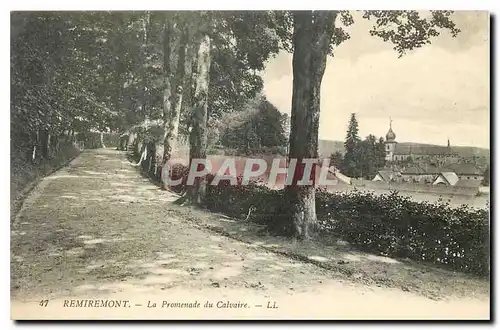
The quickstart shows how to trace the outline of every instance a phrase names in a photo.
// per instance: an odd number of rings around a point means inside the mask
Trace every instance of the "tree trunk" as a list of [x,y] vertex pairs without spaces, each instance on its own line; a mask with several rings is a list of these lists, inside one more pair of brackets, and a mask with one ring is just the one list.
[[185,77],[186,44],[188,37],[185,26],[181,26],[181,29],[183,29],[181,39],[179,45],[178,60],[176,74],[170,76],[174,79],[170,84],[170,88],[173,88],[171,98],[173,102],[171,105],[170,113],[165,124],[164,150],[163,159],[163,163],[166,163],[171,157],[173,152],[175,152],[179,128],[181,107],[182,106],[183,92],[183,88]]
[[40,136],[41,148],[41,152],[42,156],[44,159],[48,159],[50,146],[50,134],[48,130],[46,129],[42,129],[41,132]]
[[61,137],[60,135],[56,134],[57,135],[53,135],[51,139],[51,145],[52,157],[54,157],[58,154],[59,150],[59,141]]
[[293,86],[289,159],[297,159],[297,168],[291,185],[284,189],[290,205],[292,231],[297,238],[308,239],[315,232],[317,225],[317,219],[315,205],[314,166],[311,174],[313,185],[298,185],[297,183],[302,177],[301,164],[304,158],[318,158],[318,134],[320,107],[320,91],[322,78],[324,73],[329,46],[333,31],[333,25],[337,12],[294,12],[294,31],[293,42],[294,46],[293,61]]
[[106,148],[105,144],[104,143],[104,134],[101,130],[100,135],[100,140],[101,148]]
[[156,165],[156,145],[154,141],[150,140],[147,144],[147,150],[149,160],[148,167],[147,171],[148,175],[154,178]]
[[147,67],[148,63],[147,61],[148,57],[148,30],[150,27],[150,13],[148,10],[143,21],[143,47],[142,56],[144,60],[143,66],[142,87],[142,94],[141,92],[142,97],[141,104],[142,112],[146,119],[149,119],[150,115],[148,105],[148,96],[149,92],[147,90],[148,83],[147,79],[148,75]]
[[39,129],[37,129],[33,140],[34,140],[34,143],[32,149],[32,153],[31,158],[33,163],[36,163],[37,161],[38,154],[39,150]]
[[53,138],[49,131],[47,134],[46,151],[47,158],[51,159],[52,146],[52,142]]
[[[193,159],[206,159],[207,137],[208,102],[209,80],[209,75],[211,62],[210,53],[211,41],[209,35],[204,35],[201,40],[198,51],[197,60],[197,65],[196,86],[195,90],[192,123],[192,129],[190,133],[190,165]],[[206,190],[206,179],[204,178],[197,178],[192,186],[187,187],[187,195],[190,200],[196,204],[201,205],[203,202]]]
[[[193,114],[194,92],[196,83],[194,78],[195,78],[197,63],[197,52],[199,48],[199,40],[189,42],[186,52],[185,69],[185,77],[183,89],[183,100],[181,106],[181,112],[184,116],[189,118]],[[188,119],[187,121],[187,126],[191,125]]]
[[170,17],[167,17],[164,24],[163,39],[163,47],[164,57],[163,61],[164,77],[163,111],[164,131],[164,135],[163,139],[164,143],[164,147],[162,164],[164,164],[169,160],[171,152],[168,135],[170,126],[170,118],[172,110],[172,98],[171,77],[172,75],[170,62],[171,60],[171,35],[173,31],[172,23]]
[[136,147],[133,149],[137,151],[139,149],[139,153],[140,157],[138,163],[132,165],[134,166],[138,166],[142,167],[143,165],[143,161],[146,160],[147,156],[147,151],[146,144],[143,142],[142,142],[139,148],[139,143],[137,143]]

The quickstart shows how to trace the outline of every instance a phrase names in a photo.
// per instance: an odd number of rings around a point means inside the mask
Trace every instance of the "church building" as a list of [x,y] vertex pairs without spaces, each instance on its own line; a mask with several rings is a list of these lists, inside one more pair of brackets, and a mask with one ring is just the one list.
[[392,128],[392,121],[391,119],[389,130],[386,136],[385,147],[386,155],[385,160],[389,162],[400,161],[406,160],[410,157],[414,160],[428,159],[435,158],[448,162],[451,162],[458,159],[458,154],[452,150],[449,139],[447,145],[448,146],[442,146],[422,144],[412,143],[398,143],[396,140],[396,135]]

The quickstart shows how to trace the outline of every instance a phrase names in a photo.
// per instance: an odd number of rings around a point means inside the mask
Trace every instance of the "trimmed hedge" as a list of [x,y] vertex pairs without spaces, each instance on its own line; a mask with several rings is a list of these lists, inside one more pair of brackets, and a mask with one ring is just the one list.
[[209,175],[207,179],[207,194],[205,199],[205,203],[208,208],[215,212],[220,212],[232,217],[237,217],[246,216],[250,207],[253,206],[257,209],[253,213],[253,218],[257,222],[262,219],[265,215],[277,215],[281,210],[282,203],[278,202],[282,200],[282,191],[268,189],[267,187],[258,185],[252,182],[245,186],[241,185],[241,178],[237,178],[239,184],[236,186],[231,186],[228,180],[221,180],[218,185],[211,185],[213,176]]
[[[348,193],[330,193],[318,190],[316,197],[316,210],[318,218],[320,235],[338,235],[361,250],[391,257],[406,257],[416,261],[424,261],[448,266],[452,269],[481,275],[489,275],[489,214],[487,210],[477,210],[464,205],[459,208],[452,208],[447,204],[433,204],[425,202],[415,202],[408,198],[395,193],[384,195],[377,195],[355,191]],[[243,186],[209,186],[206,202],[211,210],[224,213],[230,216],[244,216],[252,204],[258,209],[253,218],[256,222],[265,223],[273,227],[285,228],[284,223],[288,209],[282,192],[255,185]]]
[[425,261],[449,266],[453,269],[480,275],[489,275],[489,211],[484,209],[474,209],[465,205],[455,209],[446,203],[413,202],[409,197],[400,196],[397,192],[377,196],[372,193],[356,192],[334,194],[318,190],[316,197],[317,212],[321,230],[325,234],[336,233],[352,244],[363,250],[378,253],[386,256],[405,257],[418,261]]
[[[489,274],[489,211],[485,209],[474,209],[465,205],[455,209],[446,203],[416,202],[395,192],[382,195],[357,191],[332,193],[318,188],[316,196],[316,209],[320,235],[336,235],[347,241],[361,250],[386,256],[406,258],[448,266],[452,269],[484,276]],[[222,213],[232,217],[245,218],[251,205],[256,208],[251,217],[251,221],[267,225],[271,229],[287,233],[290,228],[287,203],[282,190],[273,190],[252,182],[248,185],[242,186],[240,177],[236,186],[230,185],[228,180],[221,180],[217,186],[210,185],[213,175],[207,175],[207,194],[204,205],[212,211]],[[188,172],[187,167],[179,164],[174,167],[174,179],[182,177],[184,185]]]

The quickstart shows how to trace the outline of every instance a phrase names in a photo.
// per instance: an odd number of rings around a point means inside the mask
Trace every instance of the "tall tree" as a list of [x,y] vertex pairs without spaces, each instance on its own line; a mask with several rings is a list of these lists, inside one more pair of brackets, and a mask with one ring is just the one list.
[[377,169],[381,169],[386,165],[386,161],[385,159],[386,155],[384,138],[382,137],[381,136],[378,140],[376,147],[376,157],[377,163],[376,165]]
[[[339,12],[315,12],[305,11],[293,13],[293,83],[290,144],[289,159],[297,159],[297,164],[301,164],[305,158],[318,158],[318,136],[321,82],[326,66],[326,57],[330,49],[330,42],[334,32],[332,27]],[[285,193],[291,206],[291,216],[295,235],[299,237],[308,238],[315,229],[316,225],[315,192],[315,185],[297,185],[303,174],[303,166],[299,165],[299,170],[295,172],[291,185],[285,187]],[[314,180],[315,176],[314,169],[310,176]]]
[[356,117],[354,113],[352,113],[350,119],[344,145],[345,149],[344,159],[342,169],[343,173],[348,176],[353,177],[357,177],[361,176],[361,168],[360,159],[362,156],[359,150],[361,140],[360,139],[358,134],[359,130],[358,123]]
[[[270,16],[269,12],[202,12],[197,19],[200,24],[197,27],[198,51],[195,77],[193,103],[191,114],[186,126],[191,128],[189,135],[190,143],[190,161],[194,158],[204,158],[206,154],[208,135],[208,120],[218,118],[225,111],[235,111],[249,99],[253,98],[262,87],[262,79],[259,74],[259,70],[263,70],[265,61],[273,54],[279,52],[278,39],[269,27]],[[189,187],[187,197],[197,204],[202,203],[205,192],[205,183],[203,177],[193,187]]]
[[[11,60],[12,68],[12,133],[16,142],[24,141],[37,149],[37,144],[41,143],[41,149],[46,151],[50,140],[55,141],[57,135],[77,131],[117,129],[121,124],[122,116],[120,108],[124,98],[123,85],[127,72],[122,68],[138,59],[128,55],[135,52],[138,31],[132,31],[134,27],[126,23],[136,19],[137,14],[127,13],[81,12],[75,13],[45,12],[33,12],[31,13],[13,13],[14,27],[15,31],[12,36],[13,47]],[[121,44],[130,52],[121,52]]]
[[[183,98],[183,88],[186,78],[186,50],[188,46],[190,30],[188,24],[185,20],[185,17],[181,17],[177,16],[176,18],[180,21],[177,27],[178,33],[180,35],[177,49],[177,62],[175,74],[170,74],[170,83],[165,87],[171,89],[170,94],[171,101],[166,105],[170,107],[170,110],[166,112],[165,125],[164,151],[163,158],[164,163],[170,159],[172,152],[176,150],[176,144],[178,136],[180,120],[180,116]],[[165,42],[169,42],[170,38],[166,38]],[[169,51],[169,47],[164,51]],[[170,60],[170,58],[166,58],[165,60]]]
[[330,157],[330,166],[334,166],[336,169],[341,171],[342,170],[343,162],[343,154],[339,151],[335,151]]
[[163,64],[164,84],[163,107],[164,134],[163,143],[164,150],[163,155],[163,165],[169,160],[171,152],[171,146],[169,142],[169,136],[172,113],[172,97],[173,93],[172,84],[172,78],[174,75],[172,68],[171,60],[173,33],[174,35],[174,26],[173,13],[167,13],[165,17],[163,32]]
[[280,113],[277,108],[263,97],[258,97],[257,100],[253,100],[248,102],[241,111],[226,113],[222,116],[219,125],[219,130],[221,135],[220,142],[223,146],[236,149],[243,153],[249,154],[253,152],[262,152],[267,149],[274,149],[276,152],[286,146],[288,140],[285,131],[286,127],[286,116]]
[[[289,159],[296,158],[299,163],[304,158],[313,158],[317,156],[319,111],[320,101],[320,87],[325,68],[326,58],[329,53],[333,55],[333,48],[349,38],[348,34],[340,27],[335,24],[338,17],[345,26],[353,23],[353,17],[347,12],[314,12],[293,12],[292,15],[280,12],[276,13],[276,33],[284,39],[283,46],[286,50],[293,51],[293,80],[291,133]],[[442,28],[449,29],[454,36],[459,32],[450,18],[451,11],[430,11],[430,17],[424,17],[417,11],[366,11],[363,17],[367,19],[375,19],[375,24],[369,33],[395,44],[394,49],[402,56],[409,50],[420,47],[430,42],[431,38],[440,34],[437,29]],[[298,186],[294,184],[286,188],[287,197],[292,206],[291,211],[291,226],[295,235],[302,238],[309,238],[314,231],[317,222],[315,206],[315,191],[313,186]],[[293,33],[290,39],[290,27],[293,27]]]
[[[200,39],[197,57],[196,84],[194,95],[194,103],[192,121],[192,129],[190,133],[190,167],[193,159],[205,159],[207,150],[207,131],[208,109],[209,81],[211,65],[211,39],[210,35],[212,27],[212,23],[209,14],[203,14],[201,18],[202,20],[203,28],[200,32]],[[206,191],[206,178],[202,177],[196,179],[193,185],[188,187],[188,199],[198,205],[202,205]]]
[[359,142],[355,151],[356,157],[356,167],[359,172],[359,176],[366,179],[373,179],[378,170],[379,170],[384,166],[385,162],[385,153],[383,147],[383,142],[382,138],[378,140],[374,135],[369,135],[363,141]]

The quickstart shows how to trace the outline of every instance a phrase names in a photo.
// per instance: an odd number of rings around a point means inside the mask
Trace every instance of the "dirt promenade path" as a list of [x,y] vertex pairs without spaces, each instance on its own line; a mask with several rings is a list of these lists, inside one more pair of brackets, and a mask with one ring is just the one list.
[[[137,172],[126,159],[124,153],[109,149],[86,150],[67,167],[44,179],[27,199],[11,227],[11,316],[15,319],[63,318],[92,319],[178,319],[183,318],[206,319],[246,319],[251,318],[322,319],[416,319],[489,318],[489,300],[483,298],[436,301],[402,290],[368,286],[340,280],[324,269],[278,255],[254,245],[235,240],[204,229],[181,217],[171,204],[176,196],[160,190]],[[78,299],[106,299],[121,300],[121,307],[95,307],[109,302],[94,302],[92,307],[72,307],[82,303],[69,301]],[[191,307],[177,308],[165,303],[193,303]],[[213,307],[204,307],[207,301],[213,302]]]

